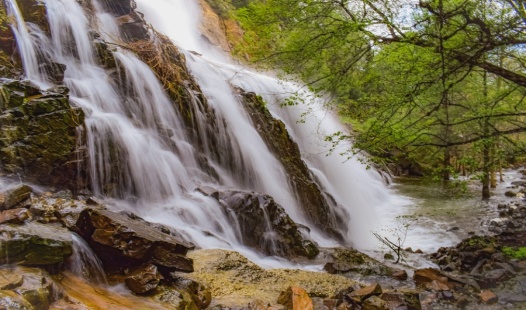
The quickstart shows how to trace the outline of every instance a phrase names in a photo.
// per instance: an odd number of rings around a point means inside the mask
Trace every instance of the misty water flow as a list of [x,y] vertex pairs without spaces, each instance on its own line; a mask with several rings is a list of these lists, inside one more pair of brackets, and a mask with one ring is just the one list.
[[[293,265],[282,259],[268,259],[243,246],[239,227],[216,200],[195,190],[203,185],[219,189],[230,188],[255,191],[271,195],[286,211],[294,221],[310,227],[310,238],[321,246],[335,246],[340,244],[325,235],[307,220],[294,191],[290,186],[283,166],[269,150],[251,122],[232,86],[262,95],[274,117],[282,120],[297,143],[312,174],[331,202],[331,216],[339,218],[345,225],[341,229],[348,245],[367,250],[377,248],[372,233],[393,218],[385,214],[401,212],[401,207],[411,203],[403,197],[395,195],[387,188],[378,172],[368,169],[356,158],[329,152],[330,146],[324,140],[325,136],[345,129],[334,115],[323,107],[324,102],[307,91],[301,91],[302,85],[280,80],[231,63],[223,52],[203,40],[198,29],[201,13],[197,1],[137,0],[138,8],[155,28],[169,36],[185,54],[188,66],[207,99],[214,113],[212,124],[201,111],[199,97],[192,97],[203,149],[197,150],[193,138],[185,135],[183,119],[168,97],[151,69],[129,50],[121,48],[122,42],[115,18],[94,0],[90,16],[76,0],[45,0],[50,27],[51,37],[46,36],[33,24],[31,35],[20,17],[14,26],[21,54],[25,54],[24,67],[28,78],[46,80],[46,75],[39,75],[37,53],[52,62],[66,65],[64,84],[70,89],[70,100],[86,113],[86,142],[89,155],[89,170],[94,194],[107,199],[115,210],[131,211],[149,221],[161,223],[173,227],[199,248],[218,248],[235,249],[265,267],[284,267]],[[101,46],[111,51],[117,67],[109,69],[98,64],[96,53]],[[297,92],[306,103],[282,108],[282,103]],[[9,0],[10,14],[20,15],[13,0]],[[207,133],[206,126],[214,126],[213,135]],[[202,164],[203,156],[209,165],[205,170]],[[272,254],[280,255],[277,245]],[[195,55],[190,51],[196,51],[203,56]]]
[[81,237],[74,233],[72,233],[73,247],[73,254],[66,260],[65,265],[66,270],[70,272],[74,275],[91,281],[98,284],[107,284],[106,277],[101,262],[86,242]]

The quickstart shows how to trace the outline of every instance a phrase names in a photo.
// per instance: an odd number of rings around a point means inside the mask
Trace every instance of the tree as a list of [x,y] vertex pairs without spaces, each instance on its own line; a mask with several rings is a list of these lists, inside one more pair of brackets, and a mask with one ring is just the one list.
[[[269,0],[255,3],[238,11],[238,17],[256,47],[248,52],[254,57],[280,67],[288,73],[299,73],[312,89],[329,94],[340,110],[344,118],[354,125],[357,136],[351,137],[338,133],[328,139],[335,143],[345,139],[355,140],[353,153],[365,150],[380,160],[395,148],[415,158],[423,158],[432,166],[439,165],[442,178],[448,180],[456,162],[466,161],[461,157],[480,158],[484,188],[486,188],[489,173],[493,166],[494,141],[499,137],[500,145],[512,151],[524,150],[512,135],[526,131],[523,119],[526,114],[525,95],[526,78],[524,71],[526,60],[524,46],[526,39],[525,2],[510,0],[456,0],[408,1],[362,0],[358,1],[336,0],[324,1]],[[468,154],[476,150],[478,154]]]

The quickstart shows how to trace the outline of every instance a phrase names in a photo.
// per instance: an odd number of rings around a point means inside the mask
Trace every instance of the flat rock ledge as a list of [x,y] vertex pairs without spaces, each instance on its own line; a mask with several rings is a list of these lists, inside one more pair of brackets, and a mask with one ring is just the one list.
[[88,242],[90,246],[100,259],[108,273],[121,273],[126,269],[132,269],[147,263],[155,265],[164,276],[169,276],[170,272],[176,271],[193,272],[193,260],[185,256],[189,250],[194,249],[193,245],[187,243],[172,235],[153,228],[141,219],[134,216],[112,212],[107,210],[98,210],[90,208],[81,212],[78,221],[72,229]]

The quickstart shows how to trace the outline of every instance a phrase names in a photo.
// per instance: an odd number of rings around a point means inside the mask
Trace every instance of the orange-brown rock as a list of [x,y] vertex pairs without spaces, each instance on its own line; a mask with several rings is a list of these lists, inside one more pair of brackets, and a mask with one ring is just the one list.
[[360,302],[364,300],[373,295],[379,295],[383,292],[381,287],[377,282],[376,284],[370,285],[352,292],[348,295],[349,297],[358,302]]
[[278,303],[285,306],[288,310],[312,310],[314,309],[312,300],[311,299],[303,288],[295,286],[291,286],[286,290],[281,293],[278,299]]
[[491,291],[487,290],[483,290],[479,295],[480,299],[485,303],[489,303],[488,304],[497,302],[498,300],[498,296]]
[[13,224],[22,224],[25,220],[29,218],[29,212],[27,209],[23,208],[16,208],[18,209],[13,209],[0,212],[0,224],[12,223]]
[[427,268],[421,269],[415,271],[413,278],[416,284],[421,286],[425,286],[431,289],[440,290],[445,290],[445,288],[452,289],[456,286],[456,283],[449,281],[448,277],[437,270],[432,268]]

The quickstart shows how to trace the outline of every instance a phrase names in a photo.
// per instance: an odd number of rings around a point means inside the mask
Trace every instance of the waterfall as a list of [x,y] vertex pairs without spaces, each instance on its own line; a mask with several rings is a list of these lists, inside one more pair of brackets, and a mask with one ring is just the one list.
[[39,65],[37,57],[37,53],[34,45],[34,41],[31,37],[28,27],[25,22],[18,6],[15,0],[6,0],[5,3],[8,16],[12,16],[11,23],[11,27],[15,36],[18,49],[22,62],[22,64],[26,78],[36,83],[42,83],[45,81],[39,71]]
[[[157,29],[167,35],[183,50],[196,52],[203,56],[196,56],[192,53],[186,53],[190,70],[197,78],[204,91],[210,96],[221,98],[216,104],[216,108],[230,111],[242,108],[237,100],[231,97],[232,85],[263,96],[271,113],[286,124],[288,130],[301,149],[304,160],[322,188],[336,200],[332,216],[346,223],[344,233],[347,240],[351,240],[354,246],[363,249],[373,249],[377,244],[371,232],[377,229],[377,212],[387,205],[394,203],[392,195],[386,187],[380,175],[374,169],[369,169],[356,157],[348,159],[346,155],[338,152],[329,152],[331,147],[323,138],[339,131],[346,131],[335,116],[325,108],[323,100],[304,90],[302,85],[280,80],[268,75],[254,72],[248,68],[232,64],[228,57],[207,41],[202,39],[199,29],[201,14],[199,4],[195,1],[158,1],[154,3],[146,0],[137,0],[138,10],[145,14],[145,19]],[[301,216],[301,212],[296,205],[287,203],[286,198],[266,187],[268,192],[275,196],[295,221],[308,224]],[[290,107],[281,106],[291,95],[298,95],[304,99],[305,103]],[[324,244],[330,244],[330,240],[324,240],[319,236],[315,240]],[[281,189],[289,192],[288,197],[292,196],[290,188],[282,185]],[[240,119],[235,117],[231,120],[235,122]]]
[[107,284],[107,282],[104,271],[102,267],[102,263],[84,240],[76,234],[72,232],[73,248],[73,254],[66,260],[66,270],[77,276],[85,279],[89,279],[93,282],[101,284]]
[[[198,29],[200,13],[197,3],[192,1],[137,1],[139,10],[143,12],[147,21],[175,41],[186,57],[189,70],[197,82],[214,114],[212,126],[216,131],[211,134],[201,129],[199,139],[205,142],[202,150],[193,144],[194,138],[187,136],[183,119],[150,68],[133,53],[122,47],[119,28],[114,17],[107,13],[96,0],[92,0],[88,11],[75,0],[45,0],[50,34],[49,38],[36,28],[26,42],[19,34],[16,38],[31,47],[40,42],[38,50],[28,54],[28,63],[38,63],[37,52],[66,67],[64,82],[70,91],[70,101],[84,110],[91,187],[95,194],[109,199],[116,210],[132,211],[147,220],[174,227],[188,240],[202,248],[224,248],[235,249],[252,258],[256,256],[242,245],[239,229],[216,199],[206,196],[196,189],[202,186],[243,189],[271,195],[286,211],[295,222],[309,226],[311,238],[321,246],[334,246],[339,244],[309,222],[287,178],[284,167],[269,149],[255,128],[232,86],[262,94],[273,115],[285,123],[291,135],[299,145],[309,169],[327,198],[334,199],[330,215],[344,223],[343,232],[346,239],[361,248],[370,248],[376,208],[390,201],[390,195],[377,174],[354,159],[327,152],[329,147],[323,140],[324,135],[343,130],[336,117],[322,109],[323,103],[314,98],[312,105],[281,108],[281,103],[287,99],[287,94],[295,93],[301,86],[273,78],[230,63],[227,56],[201,39]],[[98,63],[96,56],[101,45],[110,51],[115,66],[109,69]],[[297,122],[306,109],[314,109],[303,125]],[[197,126],[203,126],[206,120],[196,107]],[[214,154],[207,143],[214,139],[219,154]],[[27,30],[22,19],[15,26]],[[206,170],[200,161],[203,156],[209,166]],[[8,0],[13,11],[17,3]],[[190,51],[198,51],[203,56],[196,56]],[[192,103],[197,105],[200,99],[195,97]],[[215,176],[210,176],[208,169],[214,170]],[[305,92],[303,96],[308,99],[312,94]]]

